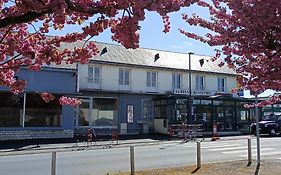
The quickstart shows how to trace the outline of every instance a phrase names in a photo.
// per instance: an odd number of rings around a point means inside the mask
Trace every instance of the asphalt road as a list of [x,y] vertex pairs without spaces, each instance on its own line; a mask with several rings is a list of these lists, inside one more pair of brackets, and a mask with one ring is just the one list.
[[[103,175],[109,172],[128,171],[130,170],[129,157],[129,147],[124,148],[118,148],[95,150],[64,152],[57,152],[57,175]],[[174,142],[170,141],[159,145],[143,146],[135,146],[135,164],[136,170],[152,168],[156,168],[195,164],[196,162],[196,142],[188,142],[183,144],[178,142]],[[41,154],[34,154],[20,155],[4,156],[0,157],[0,175],[50,175],[51,165],[51,153],[43,153]],[[247,159],[247,139],[241,140],[220,141],[212,142],[201,142],[202,156],[202,163],[232,160]],[[261,138],[261,150],[262,159],[274,159],[281,162],[281,137],[277,137],[275,138]],[[255,160],[256,148],[256,140],[252,139],[252,147],[253,157]]]

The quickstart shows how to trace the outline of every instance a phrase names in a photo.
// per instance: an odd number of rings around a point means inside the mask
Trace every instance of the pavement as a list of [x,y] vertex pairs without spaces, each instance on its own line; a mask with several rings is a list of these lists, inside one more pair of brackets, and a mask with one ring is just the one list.
[[[179,143],[184,141],[179,139],[174,138],[170,140],[165,136],[159,135],[149,138],[124,138],[120,140],[116,141],[108,140],[110,139],[104,140],[99,140],[95,142],[89,143],[82,141],[76,142],[72,140],[65,143],[59,143],[59,141],[51,143],[45,142],[37,142],[39,143],[25,141],[17,142],[11,142],[1,143],[0,150],[0,156],[16,155],[27,154],[31,154],[46,153],[55,151],[57,152],[76,151],[87,150],[102,149],[117,148],[122,147],[137,146],[154,145],[158,144],[175,143]],[[224,136],[219,138],[219,140],[235,140],[246,139],[254,136],[246,135],[242,135],[238,136]],[[199,141],[208,142],[212,141],[212,137],[208,137],[203,140],[202,138],[198,138],[195,140]]]

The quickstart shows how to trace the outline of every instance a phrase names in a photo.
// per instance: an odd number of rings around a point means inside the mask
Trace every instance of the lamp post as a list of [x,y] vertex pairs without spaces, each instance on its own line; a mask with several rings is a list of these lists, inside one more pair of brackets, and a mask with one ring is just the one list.
[[190,52],[188,53],[189,57],[189,114],[188,123],[190,124],[192,121],[192,99],[191,84],[191,55],[195,53],[191,52]]
[[256,124],[256,129],[257,145],[257,164],[259,167],[260,163],[260,140],[259,125],[259,120],[258,105],[257,107],[258,101],[258,97],[259,96],[255,95],[255,108]]

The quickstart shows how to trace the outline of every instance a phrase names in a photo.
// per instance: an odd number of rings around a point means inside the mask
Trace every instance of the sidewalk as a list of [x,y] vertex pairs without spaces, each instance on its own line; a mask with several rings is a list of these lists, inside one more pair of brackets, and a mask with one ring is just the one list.
[[[29,154],[46,153],[54,151],[60,152],[65,151],[77,151],[84,150],[103,149],[123,147],[136,146],[154,145],[158,144],[173,143],[178,143],[182,142],[182,140],[176,139],[168,140],[168,138],[167,137],[163,137],[159,136],[161,137],[147,138],[133,139],[117,140],[119,141],[103,140],[99,141],[90,143],[84,142],[79,142],[59,143],[45,144],[47,143],[30,144],[22,145],[15,148],[8,148],[0,149],[0,156],[16,155],[23,154]],[[243,135],[245,136],[228,136],[222,137],[219,139],[220,141],[227,140],[235,140],[246,139],[250,137],[252,137],[248,135]],[[211,138],[205,138],[203,141],[206,142],[212,141],[211,140]],[[201,137],[196,140],[201,141],[202,141]]]
[[[198,170],[195,165],[176,167],[164,168],[158,169],[154,169],[138,171],[134,174],[139,175],[193,175],[191,174],[198,175],[253,175],[277,175],[281,174],[281,161],[271,160],[262,160],[260,166],[257,166],[256,161],[253,161],[251,165],[247,167],[247,161],[245,160],[241,160],[237,161],[228,161],[224,162],[210,163],[202,164],[202,167]],[[111,172],[113,173],[109,173],[109,175],[128,175],[131,173],[129,172],[125,172],[117,173]]]

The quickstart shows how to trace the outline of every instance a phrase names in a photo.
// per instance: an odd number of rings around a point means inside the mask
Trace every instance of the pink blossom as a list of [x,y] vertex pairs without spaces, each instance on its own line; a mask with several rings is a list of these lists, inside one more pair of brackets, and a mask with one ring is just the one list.
[[76,106],[81,104],[81,101],[79,99],[75,98],[72,98],[63,96],[59,99],[59,103],[62,105],[65,105]]
[[54,100],[54,96],[52,94],[44,92],[45,93],[41,93],[41,97],[44,101],[48,103],[49,102],[53,100]]

